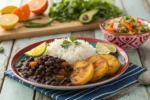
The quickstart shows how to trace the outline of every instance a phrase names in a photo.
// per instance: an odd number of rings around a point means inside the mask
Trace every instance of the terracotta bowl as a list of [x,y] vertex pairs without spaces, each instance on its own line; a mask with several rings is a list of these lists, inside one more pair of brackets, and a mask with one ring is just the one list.
[[[104,29],[105,24],[111,20],[113,19],[109,19],[107,20],[106,20],[102,22],[101,22],[99,26],[102,31],[103,34],[105,39],[110,42],[117,45],[122,48],[126,50],[130,50],[138,48],[144,44],[149,37],[150,35],[150,31],[140,34],[133,35],[129,34],[125,34],[121,33],[123,34],[113,33],[115,32],[110,32]],[[140,18],[137,18],[142,21],[150,24],[150,21],[145,20]]]

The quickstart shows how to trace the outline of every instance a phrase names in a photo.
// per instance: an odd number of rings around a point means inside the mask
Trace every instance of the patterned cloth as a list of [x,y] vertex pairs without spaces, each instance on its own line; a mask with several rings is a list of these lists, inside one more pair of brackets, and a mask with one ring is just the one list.
[[7,70],[5,73],[5,75],[11,78],[12,78],[17,81],[28,87],[33,89],[50,97],[56,100],[96,100],[112,94],[133,84],[136,82],[140,74],[141,75],[145,70],[146,72],[146,69],[142,67],[138,67],[138,66],[133,64],[129,64],[129,66],[127,70],[118,78],[110,82],[103,85],[91,88],[79,90],[56,90],[46,89],[34,86],[26,83],[22,81],[15,76],[11,70]]

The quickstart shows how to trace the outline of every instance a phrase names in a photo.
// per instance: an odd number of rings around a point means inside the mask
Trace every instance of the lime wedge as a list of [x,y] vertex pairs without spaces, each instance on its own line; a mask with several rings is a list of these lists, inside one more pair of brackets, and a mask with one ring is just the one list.
[[115,53],[117,51],[115,46],[109,44],[103,43],[99,43],[99,42],[95,45],[97,46],[101,45],[106,47],[113,53]]
[[107,47],[100,45],[96,45],[96,49],[97,53],[102,54],[109,54],[111,52]]
[[[96,45],[96,49],[99,54],[98,50],[99,51],[103,51],[98,49],[102,49],[106,50],[106,53],[104,52],[103,55],[105,53],[105,54],[109,54],[111,52],[114,53],[116,52],[116,47],[105,43],[99,43],[99,41]],[[109,53],[108,50],[110,51]],[[106,48],[107,48],[108,49],[106,49]],[[100,52],[100,54],[101,54],[101,53]]]
[[47,43],[45,42],[41,44],[27,52],[25,52],[25,55],[31,57],[36,57],[41,55],[45,52],[47,47]]

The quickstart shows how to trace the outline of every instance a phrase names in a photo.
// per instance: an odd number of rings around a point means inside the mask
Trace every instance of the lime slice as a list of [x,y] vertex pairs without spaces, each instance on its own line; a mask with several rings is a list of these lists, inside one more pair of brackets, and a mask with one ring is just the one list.
[[115,53],[117,51],[115,46],[104,43],[99,43],[99,41],[96,45],[96,47],[103,46],[109,49],[111,51],[109,52]]
[[27,52],[25,52],[25,55],[31,57],[36,57],[41,55],[45,52],[47,47],[47,43],[45,42],[41,44]]
[[109,54],[111,52],[107,47],[100,45],[96,45],[96,49],[97,53],[102,54]]

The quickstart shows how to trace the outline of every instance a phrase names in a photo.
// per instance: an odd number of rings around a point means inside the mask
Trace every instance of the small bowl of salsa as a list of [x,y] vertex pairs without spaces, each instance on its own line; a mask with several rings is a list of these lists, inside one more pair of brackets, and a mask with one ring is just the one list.
[[110,42],[115,44],[123,48],[124,49],[134,49],[138,48],[149,38],[150,34],[150,21],[145,20],[140,18],[138,18],[131,16],[122,16],[122,17],[110,19],[104,21],[100,23],[100,28],[102,31],[105,39]]

